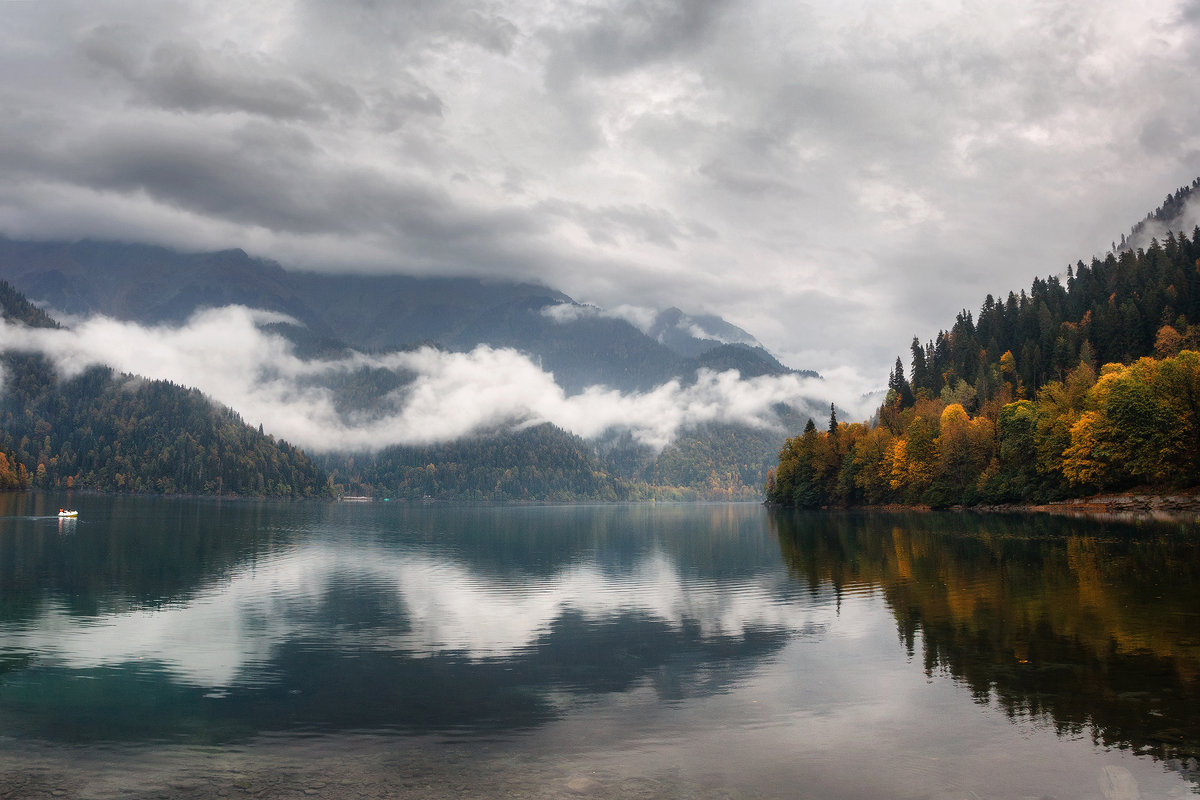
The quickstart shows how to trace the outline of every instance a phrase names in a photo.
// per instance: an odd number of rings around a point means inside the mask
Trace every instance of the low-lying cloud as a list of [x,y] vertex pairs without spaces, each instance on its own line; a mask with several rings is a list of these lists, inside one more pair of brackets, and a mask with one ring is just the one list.
[[1148,249],[1156,239],[1160,244],[1165,241],[1167,236],[1179,233],[1189,236],[1200,224],[1200,197],[1194,194],[1185,201],[1170,225],[1149,216],[1133,230],[1129,238],[1122,237],[1124,246],[1135,249]]
[[541,310],[542,315],[558,323],[563,324],[589,318],[607,318],[624,320],[642,332],[649,333],[658,314],[656,310],[644,307],[624,304],[608,309],[590,304],[564,302],[554,305],[546,306]]
[[[709,423],[738,423],[761,427],[779,427],[775,410],[781,403],[801,408],[819,407],[813,398],[828,396],[829,387],[818,379],[789,375],[743,379],[736,371],[699,370],[693,382],[672,380],[646,392],[625,393],[599,385],[569,396],[547,372],[518,350],[481,346],[467,352],[449,352],[430,347],[378,355],[351,352],[334,359],[303,359],[285,337],[261,326],[290,321],[285,315],[237,306],[199,311],[182,326],[147,326],[100,316],[73,321],[69,329],[37,329],[6,323],[0,329],[0,348],[43,352],[68,379],[97,364],[125,372],[196,387],[212,399],[237,411],[247,422],[311,451],[366,451],[397,445],[426,445],[490,431],[548,422],[587,439],[626,431],[640,444],[660,450],[682,431]],[[389,370],[405,381],[369,411],[342,412],[331,383],[366,369]]]

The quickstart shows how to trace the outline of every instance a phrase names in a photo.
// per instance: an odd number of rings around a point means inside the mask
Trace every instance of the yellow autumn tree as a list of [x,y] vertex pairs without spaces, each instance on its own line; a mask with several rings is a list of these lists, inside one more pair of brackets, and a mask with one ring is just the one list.
[[961,404],[952,403],[943,410],[940,420],[940,431],[937,441],[938,464],[929,499],[936,505],[975,501],[974,489],[992,456],[993,425],[986,417],[971,418]]
[[1089,411],[1083,413],[1070,429],[1070,446],[1063,452],[1062,471],[1072,485],[1084,485],[1101,486],[1108,482],[1111,470],[1111,463],[1102,447],[1098,447],[1101,437],[1097,433],[1107,425],[1099,412]]
[[906,488],[908,484],[908,472],[909,468],[907,456],[907,444],[904,438],[899,437],[892,440],[887,447],[886,456],[891,465],[889,476],[889,487],[895,491],[900,491]]
[[922,415],[916,415],[907,427],[903,438],[904,474],[902,487],[905,501],[910,502],[923,502],[936,474],[938,461],[937,439],[938,433],[937,424],[929,417]]
[[1183,350],[1177,357],[1159,360],[1147,356],[1129,365],[1106,364],[1096,384],[1088,391],[1086,402],[1088,409],[1071,428],[1071,444],[1064,453],[1063,472],[1073,484],[1092,484],[1100,487],[1140,483],[1160,485],[1195,483],[1200,474],[1200,352]]
[[868,503],[881,503],[890,498],[893,487],[891,483],[894,459],[894,445],[895,438],[885,426],[879,425],[867,431],[855,442],[851,454],[854,483]]
[[1083,412],[1087,401],[1088,392],[1096,381],[1096,372],[1088,365],[1082,362],[1061,381],[1054,381],[1047,384],[1038,392],[1036,407],[1036,460],[1037,472],[1042,482],[1062,480],[1064,452],[1071,446],[1071,430]]

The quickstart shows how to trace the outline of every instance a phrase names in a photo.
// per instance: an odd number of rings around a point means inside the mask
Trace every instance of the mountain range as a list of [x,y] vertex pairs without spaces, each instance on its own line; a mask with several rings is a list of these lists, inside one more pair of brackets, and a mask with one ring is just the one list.
[[[275,315],[258,326],[286,338],[299,358],[350,361],[356,353],[383,356],[431,347],[442,353],[468,353],[480,346],[516,350],[549,374],[567,399],[585,392],[615,392],[626,398],[664,391],[685,392],[703,377],[735,370],[739,378],[820,378],[815,372],[790,370],[773,357],[750,333],[714,315],[690,315],[677,308],[621,314],[577,302],[562,292],[537,284],[499,280],[301,272],[238,250],[186,254],[152,245],[97,241],[43,242],[0,239],[0,279],[67,324],[99,315],[145,326],[180,328],[201,310],[240,305]],[[665,446],[654,447],[614,428],[589,441],[551,425],[498,425],[452,440],[318,453],[317,461],[346,492],[451,499],[615,499],[645,497],[751,497],[760,491],[783,434],[829,412],[825,401],[796,399],[774,404],[769,425],[719,419],[679,427]],[[416,376],[401,369],[368,366],[304,379],[330,392],[341,420],[354,425],[396,413],[395,398],[412,389]],[[39,462],[55,458],[55,450],[14,446],[32,474]],[[24,432],[7,431],[10,440],[19,445]]]
[[738,370],[743,377],[792,374],[744,330],[714,315],[689,315],[673,307],[656,313],[643,331],[628,320],[573,300],[563,293],[541,285],[501,280],[349,274],[337,275],[286,270],[276,262],[252,257],[239,249],[200,253],[182,253],[156,246],[87,240],[76,242],[37,242],[0,239],[0,277],[35,302],[66,315],[83,316],[98,314],[145,324],[182,324],[198,309],[234,305],[279,312],[294,321],[275,326],[308,355],[333,354],[348,348],[370,353],[430,344],[461,352],[481,344],[512,348],[535,357],[568,394],[599,384],[623,391],[647,390],[672,379],[689,380],[699,368]]

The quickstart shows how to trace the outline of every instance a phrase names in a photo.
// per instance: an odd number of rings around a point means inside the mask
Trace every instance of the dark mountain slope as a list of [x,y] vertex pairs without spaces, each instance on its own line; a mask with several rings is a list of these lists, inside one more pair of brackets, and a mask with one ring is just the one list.
[[346,485],[352,492],[413,501],[550,501],[561,502],[629,499],[633,490],[627,482],[616,479],[607,472],[594,451],[584,440],[547,423],[526,429],[496,432],[453,442],[421,447],[392,447],[375,454],[352,458],[328,457],[324,460],[337,482]]
[[367,351],[399,350],[430,342],[452,350],[467,350],[481,344],[517,349],[539,359],[569,393],[598,383],[626,391],[644,390],[674,378],[689,379],[698,366],[748,369],[752,375],[790,372],[764,352],[751,359],[724,349],[723,341],[737,341],[748,350],[758,343],[741,329],[712,316],[688,317],[674,308],[660,314],[655,339],[623,320],[592,312],[561,321],[545,310],[573,302],[566,294],[535,284],[465,278],[418,278],[405,276],[331,275],[286,271],[274,262],[250,257],[241,250],[188,254],[153,246],[104,242],[25,242],[0,239],[0,278],[41,303],[70,314],[101,314],[146,323],[180,323],[199,308],[235,304],[285,313],[301,325],[277,325],[307,354],[332,353],[346,347]]
[[793,372],[805,377],[818,378],[820,374],[809,370],[794,371],[787,368],[760,346],[752,346],[744,344],[721,344],[685,362],[685,370],[690,373],[702,368],[718,372],[734,369],[738,370],[744,379],[766,375],[777,375]]
[[[152,246],[97,242],[55,243],[0,241],[0,280],[7,276],[39,301],[73,314],[99,313],[149,324],[179,324],[200,308],[234,303],[283,313],[295,320],[266,326],[290,338],[301,357],[341,358],[351,349],[376,353],[428,344],[461,352],[482,344],[516,349],[530,355],[569,394],[599,384],[626,392],[646,391],[673,379],[690,385],[700,370],[737,370],[746,378],[791,373],[742,330],[716,317],[687,315],[675,308],[660,313],[651,336],[628,322],[540,285],[466,278],[418,278],[401,276],[323,275],[290,271],[237,250],[190,255]],[[634,486],[648,479],[699,489],[719,485],[722,491],[754,492],[766,475],[757,465],[776,451],[761,430],[729,426],[719,429],[722,442],[717,452],[703,442],[718,428],[682,432],[669,469],[645,472],[656,457],[633,446],[623,457],[629,468],[588,463],[580,474],[609,473]],[[315,377],[311,380],[333,391],[338,410],[346,414],[379,414],[381,397],[404,386],[413,376],[365,367],[355,372]],[[398,493],[421,482],[401,458],[375,458],[373,470],[340,470],[347,480]],[[479,449],[479,459],[436,448],[419,457],[451,458],[479,479],[488,474],[487,448]],[[592,498],[612,495],[608,489],[585,482],[557,482],[554,492]],[[431,494],[484,491],[475,484],[454,479],[442,484]],[[562,449],[553,435],[519,438],[519,442],[556,452]],[[21,458],[40,459],[42,450],[25,449]],[[381,471],[389,462],[400,472],[390,478]],[[803,410],[806,416],[825,405],[816,401]],[[510,442],[500,452],[515,453],[517,445]],[[615,457],[611,443],[605,443],[606,458]],[[703,474],[700,484],[691,487],[693,476]]]
[[677,308],[671,307],[658,313],[647,331],[647,335],[674,351],[686,357],[696,357],[721,344],[738,344],[750,346],[760,346],[756,339],[744,330],[716,316],[710,315],[689,315]]
[[[217,406],[195,389],[115,373],[108,368],[93,368],[74,378],[61,378],[42,355],[8,351],[0,354],[5,381],[0,401],[0,480],[6,463],[31,477],[34,487],[167,493],[310,496],[329,494],[328,477],[299,450],[245,424],[232,410]],[[0,283],[0,308],[6,321],[38,327],[59,327],[5,283]]]
[[428,341],[437,342],[454,349],[468,348],[480,342],[490,341],[487,320],[502,316],[505,309],[517,306],[539,311],[542,307],[570,301],[565,295],[540,285],[502,281],[488,281],[472,278],[419,278],[407,276],[332,275],[297,272],[289,275],[290,285],[342,340],[354,347],[367,350],[388,350]]
[[239,249],[190,255],[155,246],[86,240],[72,243],[16,241],[0,238],[0,278],[12,284],[19,292],[51,308],[73,315],[101,314],[147,323],[180,323],[198,308],[237,304],[289,314],[324,336],[331,333],[321,318],[297,292],[288,273],[272,262],[252,258]]

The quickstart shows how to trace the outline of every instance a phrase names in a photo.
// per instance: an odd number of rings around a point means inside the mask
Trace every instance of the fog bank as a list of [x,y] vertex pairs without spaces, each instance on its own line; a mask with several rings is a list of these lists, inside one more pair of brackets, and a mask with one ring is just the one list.
[[[378,355],[350,352],[336,359],[302,359],[285,337],[260,326],[290,320],[284,315],[236,306],[200,311],[181,326],[147,326],[100,316],[73,320],[69,329],[38,329],[6,323],[0,329],[0,348],[42,352],[67,379],[95,365],[197,388],[217,402],[235,409],[248,423],[312,452],[376,450],[395,445],[428,445],[494,430],[549,423],[588,439],[627,431],[637,443],[656,449],[664,448],[682,431],[707,423],[735,423],[782,430],[774,409],[781,403],[801,409],[822,408],[833,387],[819,379],[790,375],[743,378],[735,371],[699,370],[693,383],[673,380],[645,392],[624,393],[598,384],[570,396],[526,353],[481,345],[468,352],[449,352],[430,347]],[[368,412],[341,413],[337,406],[334,384],[364,369],[385,369],[401,376],[404,384],[387,394]]]

